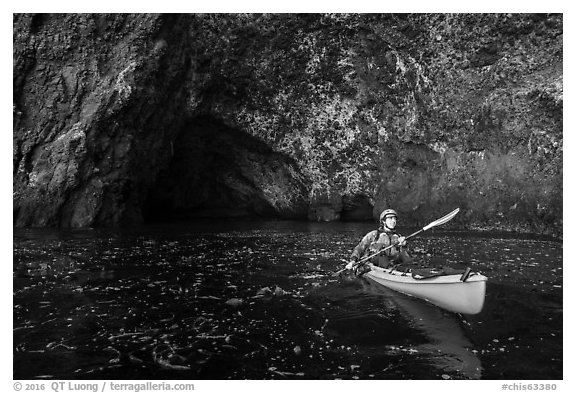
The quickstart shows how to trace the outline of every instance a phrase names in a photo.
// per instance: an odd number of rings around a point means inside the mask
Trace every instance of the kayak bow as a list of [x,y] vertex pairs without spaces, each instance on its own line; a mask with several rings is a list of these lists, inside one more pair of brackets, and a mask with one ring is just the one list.
[[454,274],[437,276],[423,279],[416,279],[409,273],[398,271],[392,269],[375,266],[371,263],[366,263],[371,270],[363,274],[363,276],[383,286],[402,293],[426,300],[433,304],[449,311],[465,314],[476,314],[482,311],[484,303],[487,278],[481,274],[468,272],[464,274]]

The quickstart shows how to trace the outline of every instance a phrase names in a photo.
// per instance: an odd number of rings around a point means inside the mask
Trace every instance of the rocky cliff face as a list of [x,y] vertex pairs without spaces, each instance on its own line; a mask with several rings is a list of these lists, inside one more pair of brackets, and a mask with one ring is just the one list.
[[509,14],[325,15],[72,15],[14,15],[14,223],[18,226],[83,226],[132,224],[144,219],[255,215],[324,220],[373,218],[388,205],[398,209],[407,225],[423,225],[458,206],[464,210],[454,225],[562,234],[562,104],[562,16]]

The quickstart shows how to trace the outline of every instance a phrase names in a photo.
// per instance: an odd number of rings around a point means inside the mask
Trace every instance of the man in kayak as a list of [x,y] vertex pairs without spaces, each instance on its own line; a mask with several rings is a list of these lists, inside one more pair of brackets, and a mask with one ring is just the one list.
[[368,233],[363,238],[354,249],[351,256],[351,260],[346,267],[348,269],[355,269],[356,273],[360,274],[369,269],[366,265],[361,266],[357,266],[357,261],[367,256],[371,255],[392,244],[395,246],[379,254],[370,260],[374,265],[384,267],[395,264],[402,263],[411,263],[412,259],[406,251],[406,239],[395,231],[398,216],[395,210],[391,209],[385,209],[380,216],[380,224],[379,228]]

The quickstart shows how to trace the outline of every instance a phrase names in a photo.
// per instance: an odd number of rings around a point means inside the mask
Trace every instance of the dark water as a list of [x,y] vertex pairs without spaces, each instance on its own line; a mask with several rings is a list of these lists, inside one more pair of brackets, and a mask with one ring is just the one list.
[[121,231],[81,230],[77,231],[21,230],[14,231],[14,293],[13,298],[14,378],[93,379],[513,379],[562,379],[563,353],[562,243],[548,240],[447,232],[435,229],[409,242],[413,255],[423,264],[469,265],[489,278],[485,308],[479,315],[467,316],[451,313],[414,298],[375,288],[363,279],[335,278],[331,273],[341,268],[357,241],[373,227],[369,224],[270,222],[237,223],[223,222],[157,226]]

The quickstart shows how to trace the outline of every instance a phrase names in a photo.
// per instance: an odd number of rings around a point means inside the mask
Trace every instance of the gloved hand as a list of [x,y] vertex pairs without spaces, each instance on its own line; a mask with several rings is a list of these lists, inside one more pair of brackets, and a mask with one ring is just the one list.
[[353,260],[351,261],[347,264],[345,268],[349,270],[353,268],[356,264],[357,263],[356,260]]
[[402,246],[406,246],[406,238],[402,236],[398,238],[398,245]]

